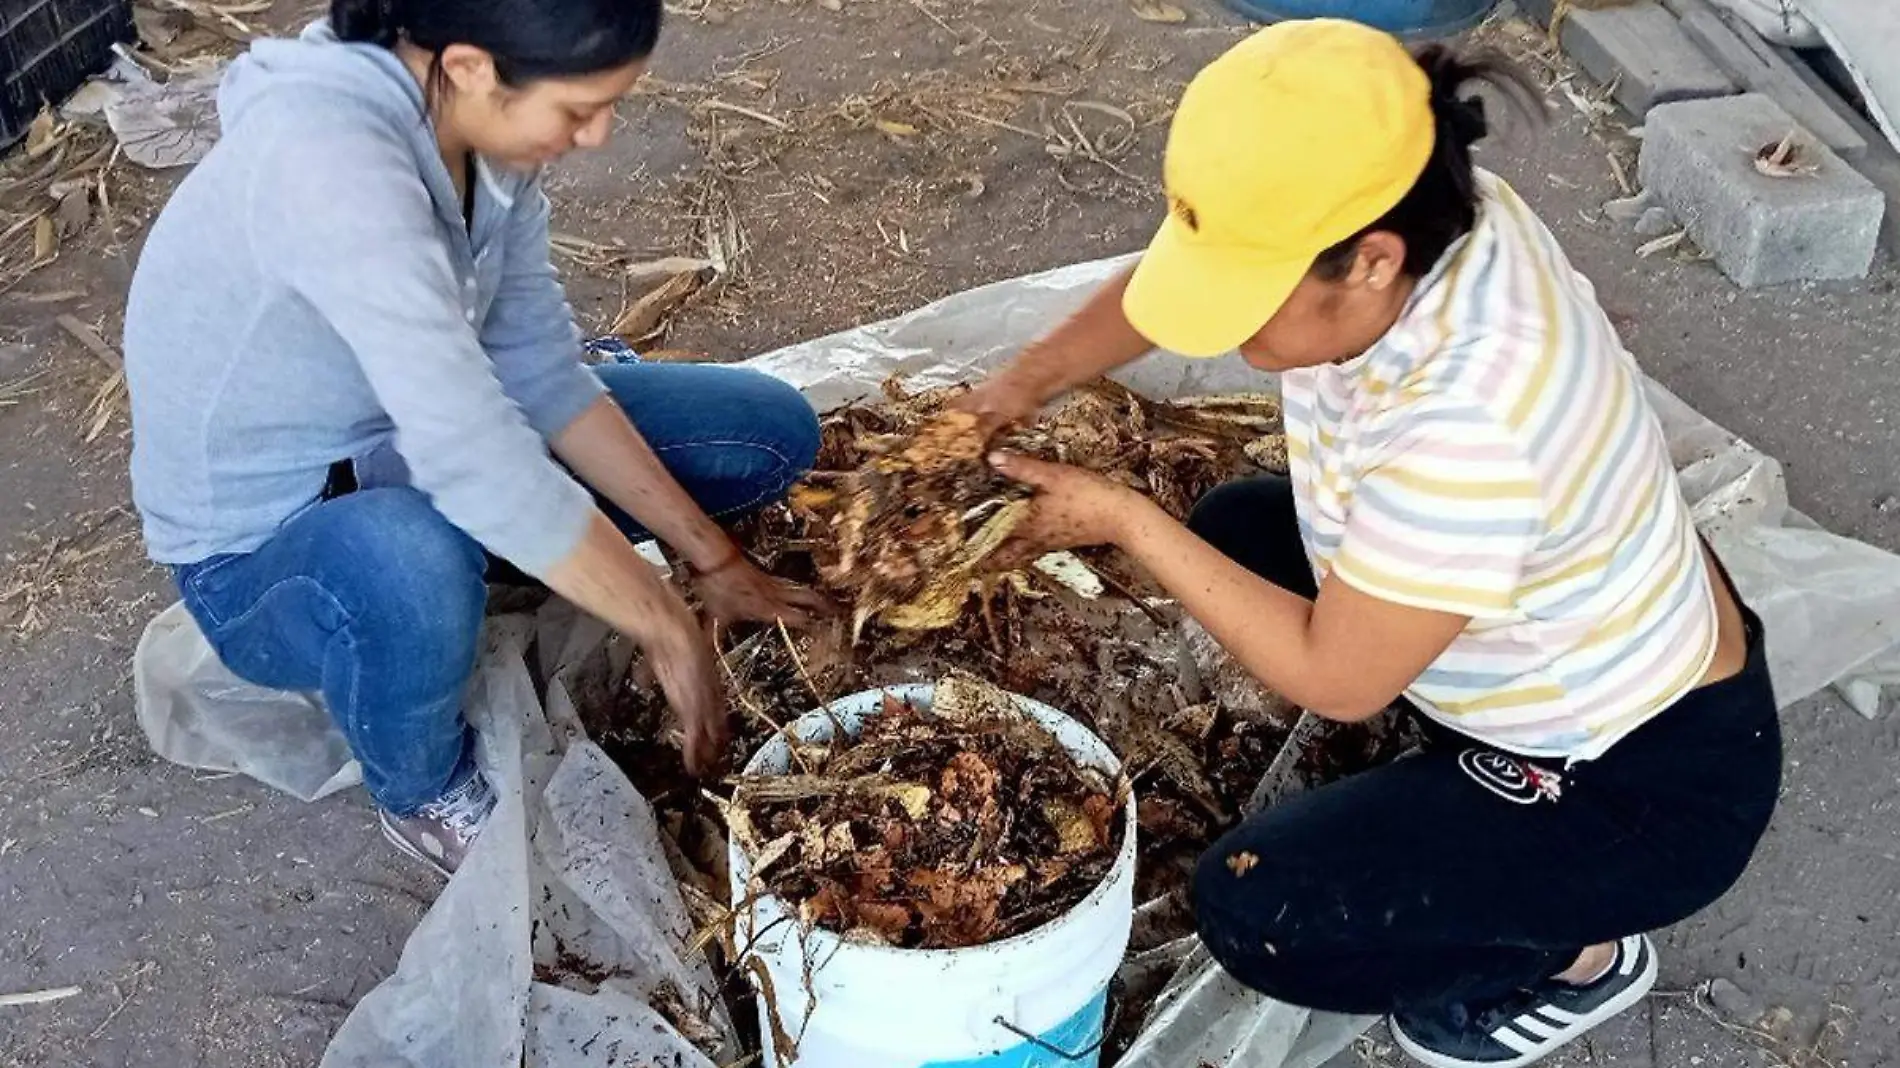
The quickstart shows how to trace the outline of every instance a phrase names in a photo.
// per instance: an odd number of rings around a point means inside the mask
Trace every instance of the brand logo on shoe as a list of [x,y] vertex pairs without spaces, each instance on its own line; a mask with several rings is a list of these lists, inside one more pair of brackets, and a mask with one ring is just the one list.
[[1557,773],[1546,770],[1505,754],[1490,750],[1468,749],[1459,754],[1458,763],[1462,770],[1482,787],[1513,803],[1527,805],[1543,800],[1557,801],[1561,797],[1562,779]]

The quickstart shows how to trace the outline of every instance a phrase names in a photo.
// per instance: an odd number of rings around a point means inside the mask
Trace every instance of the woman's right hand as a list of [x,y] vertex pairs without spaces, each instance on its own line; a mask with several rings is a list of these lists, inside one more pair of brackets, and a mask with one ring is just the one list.
[[678,715],[683,730],[682,753],[686,770],[695,777],[706,778],[722,772],[731,737],[727,703],[720,682],[712,644],[685,601],[677,599],[665,621],[637,641],[672,710]]
[[578,546],[541,577],[558,594],[632,639],[639,647],[683,729],[682,751],[686,768],[698,777],[720,772],[730,736],[726,702],[710,635],[703,632],[696,616],[679,591],[664,579],[598,509]]

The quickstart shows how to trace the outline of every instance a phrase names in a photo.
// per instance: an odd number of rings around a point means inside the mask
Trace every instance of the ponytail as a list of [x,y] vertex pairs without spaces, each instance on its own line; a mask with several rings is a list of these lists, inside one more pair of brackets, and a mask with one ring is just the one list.
[[1462,53],[1446,45],[1432,44],[1415,51],[1414,58],[1428,76],[1436,133],[1433,151],[1421,175],[1400,203],[1371,225],[1319,256],[1313,271],[1323,279],[1338,281],[1350,270],[1360,239],[1373,231],[1392,232],[1404,240],[1406,247],[1404,273],[1417,279],[1429,273],[1446,251],[1475,225],[1479,198],[1472,160],[1472,147],[1491,132],[1485,101],[1472,90],[1489,87],[1526,116],[1544,116],[1544,109],[1535,87],[1521,69],[1495,53]]
[[330,20],[332,28],[339,39],[348,42],[371,44],[385,48],[393,48],[400,37],[395,10],[396,0],[332,0],[330,7]]

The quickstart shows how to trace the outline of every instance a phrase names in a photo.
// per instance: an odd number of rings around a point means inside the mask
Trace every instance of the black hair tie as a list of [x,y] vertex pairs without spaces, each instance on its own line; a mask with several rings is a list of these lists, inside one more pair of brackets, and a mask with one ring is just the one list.
[[1434,109],[1440,122],[1455,141],[1463,145],[1469,145],[1483,139],[1489,133],[1489,124],[1483,99],[1475,96],[1461,97],[1447,95],[1435,101]]

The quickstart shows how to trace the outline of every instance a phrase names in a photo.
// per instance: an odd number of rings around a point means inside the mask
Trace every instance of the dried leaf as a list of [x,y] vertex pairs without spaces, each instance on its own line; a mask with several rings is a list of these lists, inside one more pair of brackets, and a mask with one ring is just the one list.
[[788,855],[799,840],[799,834],[785,834],[766,844],[752,863],[750,871],[752,879],[762,879],[768,870]]
[[28,128],[25,144],[26,155],[29,160],[36,160],[50,153],[61,141],[57,119],[52,109],[48,107],[42,109]]
[[889,945],[900,945],[903,937],[914,921],[914,915],[909,907],[895,903],[868,901],[856,905],[857,923],[852,933],[864,931],[874,934],[881,943]]
[[1762,146],[1754,155],[1754,166],[1758,173],[1771,178],[1783,179],[1813,176],[1819,169],[1819,165],[1811,159],[1812,154],[1798,140],[1799,130],[1790,130],[1781,141]]
[[1677,230],[1676,232],[1657,238],[1638,247],[1637,254],[1640,258],[1646,258],[1674,248],[1679,245],[1685,240],[1687,235],[1686,230]]
[[896,801],[904,810],[907,816],[914,821],[924,819],[929,813],[933,793],[928,786],[918,783],[895,783],[887,786],[880,787],[873,792],[878,796]]
[[1188,17],[1185,10],[1165,0],[1132,0],[1132,12],[1143,21],[1165,24],[1177,24],[1184,23]]
[[1273,434],[1265,436],[1247,444],[1244,448],[1245,454],[1250,461],[1270,472],[1284,474],[1289,470],[1290,464],[1287,441],[1284,434]]
[[1099,847],[1103,843],[1098,838],[1094,824],[1081,807],[1063,799],[1052,799],[1045,802],[1042,810],[1045,817],[1056,831],[1058,840],[1058,855],[1065,856]]
[[621,272],[628,286],[635,289],[669,281],[677,275],[690,273],[702,275],[713,268],[711,261],[703,258],[679,256],[669,256],[653,260],[629,264]]
[[610,333],[636,345],[661,333],[667,320],[701,288],[704,279],[699,271],[683,271],[674,275],[623,310],[610,329]]
[[34,226],[34,254],[32,265],[36,267],[52,262],[57,256],[59,248],[57,227],[53,217],[43,214],[36,219]]
[[840,492],[832,488],[819,487],[802,483],[792,487],[788,494],[788,498],[793,507],[809,511],[820,509],[834,503],[840,496]]

